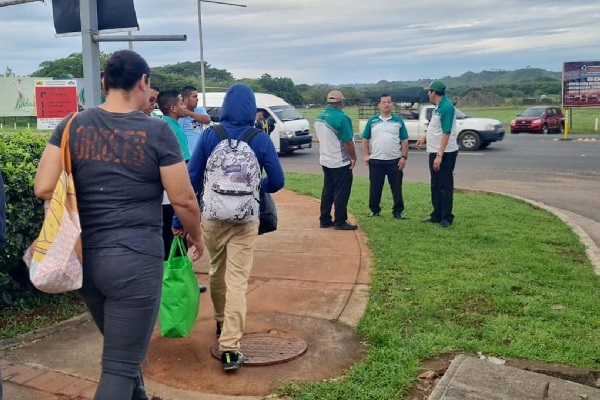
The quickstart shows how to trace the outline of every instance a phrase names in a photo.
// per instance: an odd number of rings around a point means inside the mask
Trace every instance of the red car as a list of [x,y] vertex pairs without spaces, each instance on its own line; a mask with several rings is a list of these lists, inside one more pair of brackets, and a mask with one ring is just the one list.
[[534,106],[526,109],[514,119],[511,122],[511,133],[515,134],[522,132],[541,133],[546,134],[550,132],[555,132],[562,133],[564,128],[564,116],[561,109],[557,107],[547,106]]

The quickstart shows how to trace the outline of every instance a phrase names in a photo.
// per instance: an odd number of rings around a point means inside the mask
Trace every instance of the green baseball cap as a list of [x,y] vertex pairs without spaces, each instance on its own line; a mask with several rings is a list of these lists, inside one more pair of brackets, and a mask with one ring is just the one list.
[[428,88],[429,90],[433,90],[440,93],[445,93],[446,86],[440,81],[439,80],[431,82]]

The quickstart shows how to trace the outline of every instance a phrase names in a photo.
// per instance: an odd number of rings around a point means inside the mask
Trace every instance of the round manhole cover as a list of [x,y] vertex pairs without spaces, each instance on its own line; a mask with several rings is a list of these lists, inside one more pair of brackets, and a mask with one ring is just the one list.
[[[295,336],[285,333],[277,331],[270,331],[268,332],[261,332],[244,334],[240,341],[241,348],[240,350],[245,356],[244,366],[262,366],[283,363],[297,358],[307,351],[307,345],[305,341]],[[216,358],[220,360],[220,353],[218,349],[218,342],[211,347],[211,354]]]

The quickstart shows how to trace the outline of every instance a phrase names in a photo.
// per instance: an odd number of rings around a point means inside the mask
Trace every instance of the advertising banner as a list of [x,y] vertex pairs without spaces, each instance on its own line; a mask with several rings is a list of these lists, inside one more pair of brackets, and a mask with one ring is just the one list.
[[0,77],[0,117],[36,116],[34,85],[37,78],[31,77]]
[[564,62],[563,67],[563,107],[596,107],[600,106],[600,61],[584,61],[582,62]]
[[40,80],[35,82],[35,95],[37,107],[37,129],[43,130],[48,129],[54,129],[62,119],[71,113],[78,111],[78,100],[77,85],[75,80]]

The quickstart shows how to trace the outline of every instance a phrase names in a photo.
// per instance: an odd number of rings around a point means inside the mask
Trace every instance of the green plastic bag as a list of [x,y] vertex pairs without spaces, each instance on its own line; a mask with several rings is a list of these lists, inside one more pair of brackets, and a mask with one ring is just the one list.
[[[162,286],[162,293],[159,311],[159,323],[162,336],[173,338],[179,338],[184,337],[189,333],[195,322],[198,314],[199,304],[199,292],[197,280],[192,267],[192,262],[187,253],[183,240],[179,237],[175,236],[172,243],[168,260],[164,262],[164,274]],[[180,256],[175,256],[179,249]]]

